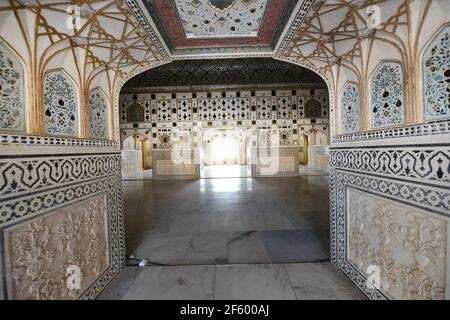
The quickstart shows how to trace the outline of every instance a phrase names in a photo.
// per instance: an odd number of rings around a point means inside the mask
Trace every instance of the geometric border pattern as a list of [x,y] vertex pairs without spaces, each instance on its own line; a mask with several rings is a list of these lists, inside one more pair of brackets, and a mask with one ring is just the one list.
[[40,136],[24,135],[20,135],[0,134],[0,143],[3,144],[33,145],[44,146],[71,146],[94,147],[112,147],[117,148],[119,144],[115,141],[111,140],[106,141],[102,141],[90,139],[83,139],[71,138]]
[[28,192],[33,192],[55,186],[61,187],[67,184],[115,173],[120,172],[120,155],[116,154],[94,155],[66,156],[44,157],[29,157],[21,159],[0,159],[0,176],[2,177],[0,187],[0,199],[4,199],[8,197],[16,197]]
[[378,148],[374,147],[370,147],[353,149],[344,149],[332,148],[333,156],[330,161],[332,166],[362,172],[386,176],[394,176],[412,181],[416,180],[420,181],[427,180],[436,184],[450,184],[450,173],[449,169],[450,163],[450,145],[447,147],[432,147],[421,145],[414,147],[382,147]]
[[332,143],[337,143],[359,141],[386,139],[420,136],[445,134],[450,133],[450,120],[443,120],[441,121],[437,121],[426,123],[412,125],[402,126],[394,128],[382,129],[358,133],[337,135],[332,138]]

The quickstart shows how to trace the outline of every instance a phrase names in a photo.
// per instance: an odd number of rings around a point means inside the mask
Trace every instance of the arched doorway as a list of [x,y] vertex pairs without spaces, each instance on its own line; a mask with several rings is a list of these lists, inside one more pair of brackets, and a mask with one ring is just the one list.
[[[132,202],[125,198],[127,212],[132,216],[129,229],[129,252],[138,257],[144,257],[155,263],[188,265],[206,263],[272,263],[326,260],[328,255],[328,186],[326,174],[306,178],[295,177],[254,179],[246,176],[214,177],[192,181],[170,181],[164,184],[153,181],[137,182],[136,187],[145,189],[142,194],[153,195],[149,198],[136,199],[137,193],[131,194]],[[206,166],[222,166],[220,170],[225,171],[227,166],[242,165],[246,170],[251,163],[248,159],[252,149],[260,145],[269,148],[276,146],[280,149],[298,148],[304,144],[305,155],[304,162],[308,166],[308,150],[312,145],[328,143],[329,121],[329,98],[326,84],[312,72],[309,76],[320,85],[304,88],[294,84],[289,87],[277,87],[276,83],[252,87],[238,86],[231,89],[228,83],[217,83],[214,91],[204,87],[192,85],[172,91],[159,91],[162,87],[177,88],[172,83],[159,83],[155,90],[152,86],[157,78],[152,72],[169,75],[171,68],[189,68],[190,64],[201,63],[202,70],[211,68],[211,72],[223,72],[215,64],[233,65],[229,59],[225,62],[175,62],[149,71],[141,78],[131,80],[121,95],[122,113],[128,114],[128,108],[135,109],[136,105],[148,106],[145,112],[151,115],[151,119],[138,124],[133,130],[148,130],[146,137],[151,141],[152,149],[167,153],[194,146],[203,150],[202,164]],[[230,249],[227,238],[237,236],[241,233],[248,233],[252,235],[248,241]],[[247,63],[257,64],[260,68],[273,63],[288,69],[287,64],[268,59],[264,60],[253,59]],[[297,149],[294,153],[281,154],[279,166],[289,166],[292,157],[299,161]],[[315,199],[320,205],[314,205],[303,192],[306,188],[313,190]],[[150,81],[145,88],[146,92],[139,95],[139,86],[146,81]],[[130,132],[129,123],[123,123],[123,132]],[[292,65],[297,70],[293,74],[309,71]],[[275,248],[284,246],[292,249],[282,252]],[[138,203],[149,203],[148,208],[141,208]],[[166,244],[176,242],[175,248],[167,248]],[[327,127],[326,131],[317,130],[318,126]],[[252,255],[253,245],[260,248]],[[214,79],[226,79],[219,75],[213,75]],[[148,217],[139,217],[139,209]],[[292,192],[291,187],[297,185],[299,190]],[[193,74],[194,80],[182,79],[182,83],[196,80]],[[246,202],[246,197],[259,200]],[[171,170],[168,162],[164,170]],[[235,199],[230,209],[230,199]],[[205,203],[215,203],[212,208]],[[185,73],[177,69],[181,77]],[[191,244],[194,250],[185,247]],[[211,247],[205,249],[206,242]],[[196,250],[204,252],[201,256]]]
[[150,138],[142,134],[134,133],[123,139],[122,146],[122,179],[147,179],[151,177],[152,162]]

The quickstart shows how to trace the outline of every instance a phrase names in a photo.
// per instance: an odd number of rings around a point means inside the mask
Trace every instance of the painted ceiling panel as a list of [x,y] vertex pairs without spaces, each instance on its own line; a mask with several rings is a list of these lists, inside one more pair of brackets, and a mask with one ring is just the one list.
[[226,38],[239,36],[242,37],[256,37],[263,18],[267,3],[267,0],[193,0],[189,1],[183,0],[175,0],[176,8],[184,29],[185,34],[187,38]]
[[143,0],[144,5],[155,23],[166,44],[174,55],[193,49],[208,49],[217,48],[218,51],[224,48],[235,48],[237,52],[243,48],[254,47],[265,48],[269,51],[274,48],[292,13],[294,8],[300,0]]

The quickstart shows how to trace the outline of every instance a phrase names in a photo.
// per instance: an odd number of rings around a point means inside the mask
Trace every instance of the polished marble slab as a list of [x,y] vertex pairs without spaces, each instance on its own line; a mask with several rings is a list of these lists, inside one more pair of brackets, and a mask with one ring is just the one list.
[[243,263],[269,263],[271,262],[269,254],[263,241],[263,238],[261,232],[253,231],[246,232],[237,232],[229,233],[228,240],[228,261],[230,264]]
[[121,272],[106,289],[99,298],[105,300],[123,299],[128,300],[158,300],[162,299],[175,300],[196,300],[200,299],[209,300],[296,300],[359,300],[364,298],[348,279],[334,266],[328,262],[324,263],[276,264],[254,264],[179,266],[149,266],[141,268],[131,267],[125,267]]
[[[309,176],[305,177],[271,178],[252,179],[248,178],[203,179],[195,181],[124,181],[126,242],[128,253],[163,265],[200,264],[257,263],[311,262],[328,258],[329,234],[329,219],[328,178],[324,176]],[[251,238],[238,244],[229,242],[236,234],[255,233]]]
[[166,267],[154,266],[152,267],[144,267],[137,277],[134,280],[131,286],[122,297],[123,300],[210,300],[214,298],[214,286],[215,266],[175,266]]
[[249,264],[247,265],[238,265],[220,266],[216,267],[215,289],[214,298],[218,300],[264,300],[268,299],[273,300],[294,300],[296,297],[288,275],[283,265],[277,265],[261,264],[257,265]]
[[330,263],[316,263],[314,264],[287,264],[286,268],[297,297],[297,299],[304,300],[360,300],[364,297],[345,276],[343,273]]
[[200,176],[203,178],[231,178],[250,177],[251,173],[245,165],[213,165],[209,166],[204,166]]
[[271,262],[283,263],[298,262],[311,262],[329,260],[329,254],[324,246],[320,243],[320,239],[314,230],[310,229],[304,229],[302,230],[292,230],[286,231],[282,230],[272,231],[262,233],[262,238],[270,258]]

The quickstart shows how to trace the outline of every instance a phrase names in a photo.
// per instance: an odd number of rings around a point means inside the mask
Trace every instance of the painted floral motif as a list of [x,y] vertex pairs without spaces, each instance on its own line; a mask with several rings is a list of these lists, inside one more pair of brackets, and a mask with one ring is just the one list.
[[423,88],[424,110],[424,116],[425,120],[430,120],[449,117],[450,115],[450,26],[448,26],[438,35],[425,51],[423,58]]
[[0,129],[4,130],[25,131],[24,108],[24,87],[24,72],[21,64],[14,54],[0,42]]
[[78,133],[78,117],[77,112],[78,104],[76,88],[72,81],[61,71],[55,71],[46,73],[44,83],[45,119],[45,127],[48,134],[68,136],[76,136]]
[[108,119],[107,115],[108,105],[107,100],[105,96],[100,89],[96,88],[97,89],[92,90],[89,96],[89,105],[90,109],[89,118],[90,133],[91,137],[96,138],[108,138]]
[[350,221],[349,232],[348,258],[364,275],[370,266],[378,266],[380,270],[380,286],[382,291],[389,296],[396,299],[445,299],[447,229],[448,221],[430,216],[421,210],[410,207],[405,207],[395,202],[355,190],[350,190],[348,199],[349,203],[348,221]]
[[176,0],[175,3],[183,25],[187,38],[200,37],[208,37],[247,36],[256,36],[260,26],[264,13],[267,4],[267,0],[246,0],[242,1],[218,0],[193,0],[189,1],[183,0]]
[[357,85],[352,83],[347,83],[344,88],[342,93],[341,100],[341,129],[342,133],[348,133],[358,131],[360,128],[360,106],[359,89]]
[[386,127],[401,124],[403,123],[404,115],[404,102],[403,79],[403,73],[401,65],[399,63],[391,62],[384,62],[378,69],[373,76],[371,82],[371,96],[372,118],[372,127],[377,128]]

